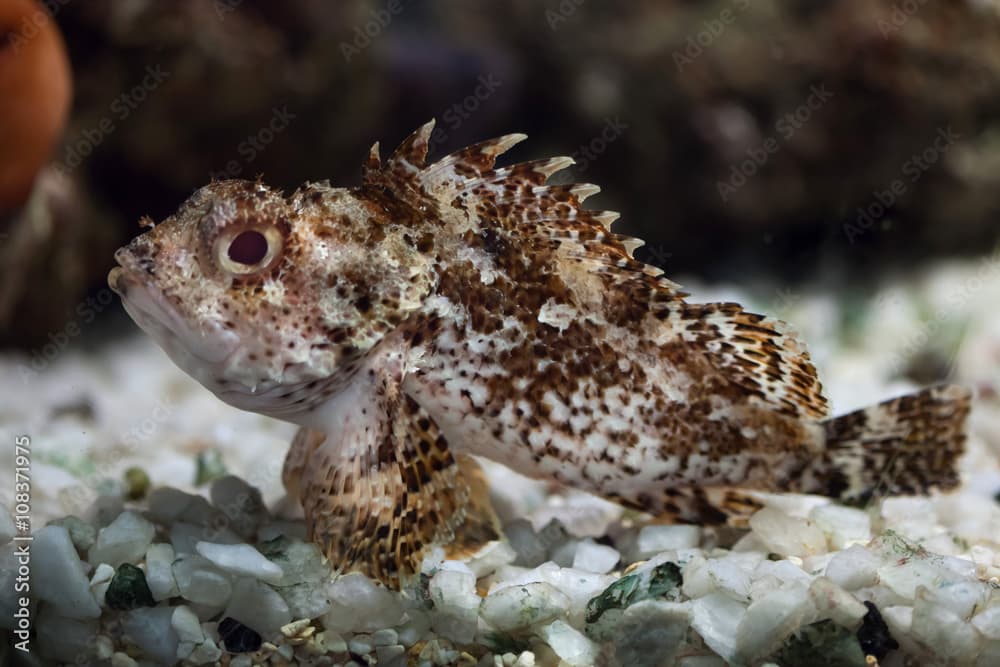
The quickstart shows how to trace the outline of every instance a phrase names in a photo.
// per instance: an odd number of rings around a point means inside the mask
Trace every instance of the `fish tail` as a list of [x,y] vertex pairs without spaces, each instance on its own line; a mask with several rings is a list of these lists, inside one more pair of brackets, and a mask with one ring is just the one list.
[[966,438],[966,422],[971,403],[971,391],[957,385],[942,385],[899,397],[825,421],[825,451],[806,467],[797,480],[801,486],[794,491],[820,494],[854,504],[864,504],[875,498],[889,494],[922,495],[933,489],[948,490],[959,485],[957,462],[964,449]]

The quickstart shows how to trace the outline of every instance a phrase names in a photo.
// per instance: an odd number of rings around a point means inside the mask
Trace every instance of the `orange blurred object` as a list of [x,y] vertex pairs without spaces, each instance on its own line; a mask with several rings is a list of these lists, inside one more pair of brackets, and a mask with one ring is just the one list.
[[49,159],[66,123],[72,91],[71,71],[63,39],[54,21],[41,4],[32,0],[0,0],[0,214],[21,206],[27,199],[37,174]]

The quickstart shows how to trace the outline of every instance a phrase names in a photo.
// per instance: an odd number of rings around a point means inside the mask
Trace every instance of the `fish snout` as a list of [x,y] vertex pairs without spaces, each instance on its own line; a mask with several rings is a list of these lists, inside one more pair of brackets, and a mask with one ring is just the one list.
[[120,288],[124,288],[128,279],[139,280],[146,276],[153,276],[155,269],[154,247],[145,234],[135,238],[126,245],[119,248],[114,255],[114,259],[118,266],[112,269],[108,276],[109,286],[121,294]]
[[107,278],[109,287],[121,297],[125,297],[126,293],[126,286],[124,278],[124,270],[119,266],[118,266],[111,269]]

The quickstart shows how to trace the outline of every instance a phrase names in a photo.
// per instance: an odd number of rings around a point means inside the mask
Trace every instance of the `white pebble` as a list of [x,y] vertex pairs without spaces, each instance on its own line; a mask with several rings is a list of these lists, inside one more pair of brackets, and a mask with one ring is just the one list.
[[434,604],[434,609],[431,615],[434,631],[440,635],[458,643],[468,643],[472,641],[476,632],[481,599],[476,591],[476,579],[473,573],[447,569],[441,569],[431,579],[428,585],[429,594]]
[[964,620],[969,621],[975,612],[986,607],[991,596],[991,590],[989,584],[973,579],[952,580],[939,587],[929,588],[927,592],[930,598],[942,606],[950,610]]
[[933,505],[929,498],[912,496],[898,496],[884,499],[881,504],[880,512],[890,527],[909,521],[916,517],[925,517],[929,525],[934,523],[935,514]]
[[892,637],[898,641],[903,651],[919,653],[924,651],[915,644],[910,636],[912,625],[913,607],[904,605],[888,605],[879,607],[880,613],[888,628]]
[[675,603],[659,600],[647,599],[631,605],[623,613],[615,635],[615,657],[619,664],[631,667],[660,667],[667,664],[672,664],[673,657],[686,637],[691,620],[691,607],[689,603]]
[[138,667],[138,664],[135,659],[123,652],[115,652],[111,658],[111,667]]
[[616,566],[620,559],[620,553],[612,547],[596,543],[593,539],[588,538],[581,541],[577,547],[571,566],[576,569],[602,574],[608,573]]
[[570,607],[570,599],[563,593],[547,582],[533,582],[492,591],[482,602],[481,613],[483,619],[502,632],[510,632],[549,622],[564,615]]
[[151,658],[162,664],[175,664],[179,640],[178,636],[172,625],[174,609],[169,607],[157,607],[155,608],[141,608],[130,611],[124,615],[122,625],[125,636],[138,646]]
[[103,607],[105,606],[105,595],[107,590],[110,586],[110,583],[115,574],[115,569],[108,564],[102,563],[95,569],[90,581],[90,588],[96,602]]
[[868,513],[861,510],[834,504],[816,506],[810,513],[809,517],[823,532],[827,537],[832,550],[841,550],[854,543],[867,543],[871,538],[871,521]]
[[399,624],[402,619],[404,611],[398,595],[375,583],[360,573],[350,573],[339,577],[327,585],[327,592],[331,601],[331,607],[323,617],[323,626],[337,632],[354,632],[373,631]]
[[754,514],[749,521],[750,527],[761,539],[770,551],[786,557],[791,556],[804,557],[824,553],[826,549],[826,537],[814,522],[792,516],[773,508],[765,507]]
[[730,559],[726,558],[717,558],[707,559],[699,556],[692,559],[683,570],[683,580],[682,589],[685,595],[693,599],[699,598],[714,592],[721,592],[740,602],[747,602],[750,592],[750,578],[747,572]]
[[72,619],[99,618],[101,610],[92,593],[81,561],[64,526],[49,525],[35,532],[31,550],[31,563],[33,592],[38,598],[51,604],[59,615]]
[[177,659],[196,664],[204,664],[213,663],[221,657],[221,651],[213,639],[206,634],[205,626],[201,624],[197,615],[188,606],[182,605],[174,608],[171,624],[178,636],[179,642],[177,653]]
[[348,651],[347,643],[340,634],[325,629],[318,637],[322,637],[320,645],[326,652],[341,653]]
[[880,558],[861,545],[855,545],[835,554],[826,567],[825,574],[833,583],[849,591],[855,590],[874,585],[878,579],[878,569],[881,564]]
[[224,615],[233,618],[266,638],[280,631],[281,627],[293,621],[286,601],[272,588],[252,578],[245,577],[238,580],[233,587],[232,594]]
[[232,587],[229,578],[217,570],[211,562],[199,555],[188,555],[180,558],[173,563],[172,570],[180,595],[187,600],[203,605],[216,606],[224,605],[231,595]]
[[852,630],[856,628],[867,613],[865,605],[852,595],[826,577],[818,577],[810,584],[809,591],[810,600],[819,614],[819,619],[829,619],[842,627]]
[[647,525],[641,529],[636,541],[636,552],[637,559],[647,559],[663,551],[681,549],[694,548],[699,545],[701,537],[701,530],[698,526],[688,525]]
[[599,651],[599,646],[564,621],[557,620],[539,628],[537,632],[540,638],[558,655],[561,660],[572,667],[590,667],[594,665]]
[[744,662],[753,663],[777,649],[785,639],[801,626],[808,615],[813,609],[806,586],[798,582],[791,582],[752,602],[749,606],[737,629],[736,636],[737,653],[742,657]]
[[289,586],[279,583],[278,591],[288,604],[294,618],[300,619],[305,618],[312,619],[320,617],[329,611],[331,603],[325,590],[320,582],[304,582]]
[[736,634],[741,621],[746,612],[746,606],[721,593],[714,593],[694,601],[692,608],[692,626],[710,648],[727,661],[732,661],[736,656]]
[[170,544],[162,543],[151,544],[147,550],[145,559],[146,567],[146,581],[154,600],[161,601],[179,595],[179,591],[174,577],[172,567],[175,557],[174,550]]
[[198,618],[185,604],[174,608],[171,623],[181,642],[188,642],[199,643],[205,639],[205,636]]
[[[768,548],[757,534],[753,532],[747,532],[732,546],[731,550],[735,553],[749,553],[758,552],[767,553]],[[684,658],[681,661],[682,664],[688,658]]]
[[501,567],[515,561],[517,554],[510,544],[500,541],[493,541],[483,547],[465,562],[477,579],[487,575],[491,574]]
[[1000,604],[994,604],[994,605],[976,614],[971,621],[973,626],[985,637],[991,640],[1000,640]]
[[535,654],[530,651],[524,651],[519,655],[518,655],[512,667],[536,667]]
[[35,619],[36,636],[29,646],[40,648],[43,656],[62,661],[74,663],[90,654],[94,638],[98,631],[98,621],[94,619],[67,618],[58,614],[54,606],[43,606]]
[[127,562],[137,562],[142,558],[153,539],[155,532],[154,525],[141,516],[131,511],[121,512],[108,526],[99,529],[96,542],[87,555],[91,564],[107,563],[115,567]]
[[198,542],[195,547],[197,552],[212,562],[221,569],[234,575],[251,577],[268,583],[275,584],[281,580],[283,576],[282,568],[264,557],[257,549],[247,544],[218,544],[207,542]]
[[[583,621],[586,606],[590,599],[601,593],[618,578],[612,575],[591,573],[571,568],[560,568],[553,563],[549,562],[531,571],[519,575],[518,579],[521,584],[533,581],[545,581],[570,598],[570,609],[567,620],[574,626],[580,626]],[[508,582],[500,582],[495,588],[506,587]]]
[[431,626],[430,620],[427,614],[419,610],[411,609],[406,612],[407,620],[398,627],[398,641],[406,647],[412,646],[425,637]]
[[101,660],[107,660],[111,658],[114,652],[114,643],[112,639],[106,635],[97,635],[94,640],[95,656]]
[[914,605],[911,630],[913,635],[920,638],[921,642],[932,649],[935,654],[949,663],[966,664],[973,660],[981,645],[982,639],[975,627],[965,621],[952,611],[942,606],[922,586],[918,591]]
[[360,655],[366,655],[374,650],[374,645],[372,641],[372,636],[368,634],[357,634],[349,640],[348,645],[350,651]]
[[374,646],[386,646],[398,644],[398,635],[397,631],[391,628],[387,628],[374,632],[372,635],[372,641]]
[[[198,665],[205,665],[216,664],[218,660],[222,657],[222,651],[213,639],[207,638],[195,647],[186,657],[186,661]],[[180,647],[178,652],[180,653]]]
[[925,559],[918,558],[896,560],[880,567],[878,571],[879,583],[885,588],[903,599],[910,601],[915,600],[917,588],[921,586],[933,587],[956,578],[949,575],[950,573]]

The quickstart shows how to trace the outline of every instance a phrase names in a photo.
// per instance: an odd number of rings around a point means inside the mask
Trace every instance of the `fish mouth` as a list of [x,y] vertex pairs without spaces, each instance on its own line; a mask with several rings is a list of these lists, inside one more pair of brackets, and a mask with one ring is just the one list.
[[190,374],[195,375],[193,367],[202,366],[201,371],[207,370],[203,366],[223,364],[238,348],[239,338],[236,334],[221,327],[211,325],[201,328],[191,326],[165,294],[137,271],[129,267],[126,253],[121,248],[114,256],[120,265],[111,269],[108,276],[109,287],[121,297],[123,306],[131,318],[163,348],[174,361]]

